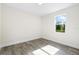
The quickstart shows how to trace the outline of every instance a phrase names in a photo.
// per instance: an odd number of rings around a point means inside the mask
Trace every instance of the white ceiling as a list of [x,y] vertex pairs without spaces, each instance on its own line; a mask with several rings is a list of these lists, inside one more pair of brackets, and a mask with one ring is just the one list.
[[31,13],[37,15],[41,16],[54,12],[59,10],[62,9],[75,5],[74,3],[44,3],[41,5],[40,5],[37,3],[8,3],[5,5],[9,5],[8,6],[20,9],[23,11]]

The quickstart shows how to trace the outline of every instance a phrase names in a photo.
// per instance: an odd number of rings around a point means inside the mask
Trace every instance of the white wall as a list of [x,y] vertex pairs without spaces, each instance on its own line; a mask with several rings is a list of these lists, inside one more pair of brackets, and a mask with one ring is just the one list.
[[3,40],[0,44],[0,48],[1,47],[9,45],[14,44],[21,42],[30,41],[28,40],[36,39],[41,37],[41,21],[39,16],[31,15],[33,14],[26,13],[18,9],[14,8],[4,5],[3,6],[3,16],[2,14],[3,18],[2,20],[3,20],[2,26],[3,24],[2,28],[3,26]]
[[1,7],[2,9],[1,5],[0,3],[0,43],[2,39],[1,36],[2,32],[1,34],[2,27],[1,29],[2,25],[2,20],[1,13],[2,15],[1,10],[2,10]]
[[[42,26],[43,30],[43,38],[45,38],[59,43],[73,47],[74,47],[79,49],[79,5],[77,5],[75,6],[61,10],[50,14],[42,17],[43,19],[42,18],[43,22],[43,28]],[[53,18],[57,15],[63,15],[61,14],[65,14],[66,17],[67,15],[66,28],[66,29],[65,33],[56,32],[55,29],[55,18]]]

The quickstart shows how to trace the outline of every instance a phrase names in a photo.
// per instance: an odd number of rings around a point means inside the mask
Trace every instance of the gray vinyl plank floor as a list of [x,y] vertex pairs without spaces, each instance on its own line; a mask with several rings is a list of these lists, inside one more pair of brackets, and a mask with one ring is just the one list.
[[77,49],[63,45],[52,41],[41,38],[40,39],[36,39],[31,41],[26,42],[13,45],[5,47],[3,47],[0,51],[0,55],[79,55],[79,49]]

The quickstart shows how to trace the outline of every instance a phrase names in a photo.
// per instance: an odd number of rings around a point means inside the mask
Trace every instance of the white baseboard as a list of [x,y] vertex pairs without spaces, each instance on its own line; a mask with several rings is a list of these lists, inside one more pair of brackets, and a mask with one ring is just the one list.
[[[43,38],[40,36],[36,36],[32,37],[20,40],[14,40],[16,41],[13,40],[0,42],[0,49],[3,47],[12,45],[20,43],[29,41],[34,40],[39,38]],[[53,40],[48,38],[42,37],[45,39],[53,41],[64,45],[69,46],[74,48],[79,49],[78,47],[73,46],[69,45],[59,42]],[[27,39],[28,39],[28,40],[27,41]]]
[[33,36],[35,37],[25,38],[27,39],[15,40],[17,39],[13,40],[12,40],[0,42],[0,48],[7,46],[8,46],[20,43],[25,42],[32,40],[34,40],[42,37],[40,36]]
[[79,47],[74,46],[72,45],[66,44],[62,42],[60,42],[50,39],[46,37],[42,37],[45,39],[58,43],[64,45],[74,48],[79,49]]

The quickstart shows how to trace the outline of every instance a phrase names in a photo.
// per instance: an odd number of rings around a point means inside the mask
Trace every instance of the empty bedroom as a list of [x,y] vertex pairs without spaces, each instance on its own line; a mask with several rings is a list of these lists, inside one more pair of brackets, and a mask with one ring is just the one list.
[[42,4],[38,3],[0,3],[0,55],[79,55],[79,4],[77,3],[40,3]]

